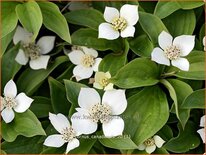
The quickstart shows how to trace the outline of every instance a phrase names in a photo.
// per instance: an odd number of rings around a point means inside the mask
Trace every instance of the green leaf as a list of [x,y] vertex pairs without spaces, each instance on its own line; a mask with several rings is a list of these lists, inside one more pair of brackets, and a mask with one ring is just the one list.
[[16,13],[18,17],[19,20],[23,26],[23,27],[27,29],[28,31],[33,33],[33,35],[32,39],[35,40],[37,36],[42,25],[42,16],[41,11],[38,5],[35,1],[30,1],[25,3],[17,5],[16,9]]
[[180,124],[178,124],[179,134],[177,137],[173,138],[164,145],[164,149],[165,148],[169,151],[176,153],[184,153],[188,151],[197,147],[200,143],[200,142],[199,138],[197,134],[197,130],[194,123],[190,121],[187,123],[184,130],[182,128]]
[[98,28],[101,23],[105,22],[104,17],[103,19],[103,14],[97,10],[93,9],[84,9],[80,10],[76,10],[69,12],[64,15],[66,19],[69,23],[83,26],[88,27],[95,30],[98,30]]
[[130,138],[123,135],[123,136],[112,138],[100,138],[99,140],[101,144],[107,147],[121,150],[137,149],[137,146],[136,145]]
[[196,108],[205,109],[205,89],[201,89],[196,91],[195,91],[186,98],[183,103],[181,107],[181,108],[186,109],[191,109]]
[[48,117],[49,113],[49,112],[53,112],[51,104],[51,100],[48,98],[40,96],[35,96],[37,97],[33,97],[34,100],[31,105],[30,110],[39,118],[41,118]]
[[[186,79],[197,80],[205,80],[205,53],[201,51],[192,51],[187,57],[188,60],[190,64],[190,68],[189,71],[181,71],[181,70],[177,72],[174,75],[180,78]],[[173,71],[178,69],[172,68],[168,72]]]
[[196,19],[195,14],[193,10],[178,10],[169,16],[164,19],[163,18],[163,22],[169,31],[172,36],[174,37],[179,36],[184,34],[185,35],[192,35],[196,25]]
[[160,18],[161,19],[162,19],[168,16],[177,10],[181,9],[180,8],[180,7],[176,1],[158,1],[156,6],[155,9],[154,14]]
[[179,119],[183,128],[185,127],[185,125],[187,122],[189,118],[190,110],[186,109],[184,109],[181,107],[183,103],[187,96],[189,96],[193,91],[191,87],[186,83],[182,81],[175,79],[168,79],[168,81],[174,89],[177,97],[178,108],[179,112]]
[[136,59],[135,59],[120,69],[118,73],[113,77],[110,79],[112,83],[113,83],[116,85],[121,88],[132,88],[146,86],[150,86],[155,84],[159,82],[158,78],[159,76],[159,71],[156,64],[153,62],[145,58],[138,58]]
[[151,57],[151,53],[154,48],[152,43],[148,37],[149,36],[144,35],[140,35],[142,36],[139,36],[129,41],[130,48],[133,52],[139,56],[146,57]]
[[18,20],[17,16],[16,15],[15,9],[16,7],[19,3],[20,2],[7,2],[5,1],[0,4],[2,5],[1,8],[2,8],[1,13],[1,25],[2,23],[1,27],[2,25],[1,38],[2,38],[9,34],[10,33],[14,30],[17,24]]
[[48,29],[54,32],[60,37],[64,40],[68,42],[69,43],[71,43],[71,39],[69,29],[67,22],[65,18],[60,11],[57,5],[51,2],[38,2],[38,4],[41,10],[43,18],[43,23],[47,29]]
[[178,119],[180,119],[179,114],[179,107],[178,103],[177,96],[176,92],[172,85],[165,79],[160,80],[160,82],[166,87],[169,92],[170,96],[174,102],[175,108],[175,112]]
[[11,123],[7,124],[4,122],[3,121],[1,126],[2,130],[2,137],[5,141],[10,142],[14,141],[17,137],[18,135],[22,135],[26,137],[32,137],[38,135],[45,135],[44,129],[42,128],[41,124],[34,114],[29,110],[25,111],[27,112],[21,113],[15,113],[15,117],[13,121]]
[[12,40],[15,32],[15,30],[14,30],[2,38],[1,39],[1,47],[2,45],[1,50],[0,57],[2,57],[6,50],[8,46]]
[[19,90],[20,91],[24,92],[28,95],[30,95],[34,93],[35,91],[41,84],[49,75],[51,72],[61,64],[68,61],[68,57],[66,56],[59,56],[61,57],[57,57],[55,61],[50,65],[48,67],[45,71],[45,69],[37,70],[33,70],[29,68],[26,69],[20,76],[17,81],[17,86]]
[[75,45],[81,46],[85,46],[96,49],[97,50],[103,51],[108,50],[118,51],[118,52],[123,50],[121,39],[112,40],[100,39],[98,37],[98,32],[89,28],[83,28],[74,32],[71,37],[72,39],[72,44]]
[[19,44],[15,46],[5,53],[2,58],[2,68],[1,72],[3,76],[2,77],[2,81],[1,85],[4,89],[5,84],[11,79],[13,79],[17,72],[20,70],[21,66],[21,65],[16,62],[15,59],[16,56],[18,52],[19,48]]
[[8,142],[4,141],[1,145],[1,148],[4,149],[5,152],[9,154],[39,154],[43,148],[43,146],[40,142],[39,144],[38,141],[40,137],[38,136],[30,138],[22,137],[24,136],[20,136],[13,142]]
[[69,115],[68,114],[70,108],[70,104],[67,99],[66,95],[66,91],[63,84],[62,84],[56,80],[51,77],[49,77],[49,83],[51,99],[52,106],[55,113],[61,113],[65,115]]
[[134,95],[128,99],[128,106],[125,112],[124,111],[125,120],[124,118],[125,124],[125,132],[129,134],[132,138],[132,140],[137,144],[135,145],[139,145],[142,143],[147,139],[151,137],[165,125],[169,117],[169,109],[166,96],[162,90],[157,86],[154,86],[150,87],[146,87],[141,91],[135,95]]
[[139,12],[139,17],[140,15],[139,21],[142,28],[147,34],[155,45],[156,44],[158,43],[158,37],[160,33],[164,30],[164,31],[168,31],[167,29],[161,20],[156,16],[152,14],[143,12]]
[[176,1],[180,7],[181,9],[185,9],[185,10],[189,9],[193,9],[204,5],[204,2],[202,1],[197,2],[199,1],[192,1],[194,2],[190,1]]
[[120,53],[112,53],[105,56],[102,60],[99,66],[99,71],[101,71],[105,72],[109,71],[112,76],[113,76],[117,73],[120,68],[124,66],[127,62],[127,56],[129,49],[129,47],[128,42],[125,42],[125,46],[126,46],[124,51]]

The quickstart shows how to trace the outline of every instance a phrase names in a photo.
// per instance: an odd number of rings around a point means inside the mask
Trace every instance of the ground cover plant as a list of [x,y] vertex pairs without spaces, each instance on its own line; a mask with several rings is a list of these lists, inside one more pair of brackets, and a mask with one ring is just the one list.
[[203,154],[205,150],[205,61],[205,7],[203,1],[192,1],[188,2],[178,1],[91,1],[87,2],[69,1],[2,1],[1,6],[1,99],[0,105],[1,113],[1,154],[61,154],[65,153],[78,154],[173,154],[178,153],[185,154]]

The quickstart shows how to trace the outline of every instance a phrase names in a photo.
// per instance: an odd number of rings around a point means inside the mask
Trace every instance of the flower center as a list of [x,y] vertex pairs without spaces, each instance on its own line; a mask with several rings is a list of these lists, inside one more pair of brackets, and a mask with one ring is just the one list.
[[152,138],[147,139],[145,142],[144,140],[144,145],[148,146],[152,146],[155,145],[155,140]]
[[76,133],[72,127],[67,128],[63,129],[62,134],[64,136],[61,138],[67,142],[70,142],[72,140],[76,137]]
[[4,97],[3,100],[3,107],[10,108],[10,109],[16,106],[17,104],[16,100],[14,98],[10,97]]
[[181,51],[179,47],[174,45],[170,46],[169,46],[164,50],[165,54],[166,57],[171,60],[175,60],[179,58],[181,53]]
[[106,123],[110,120],[111,116],[111,108],[107,105],[100,104],[96,104],[91,108],[90,112],[90,116],[92,120],[92,121],[97,123],[99,121],[102,123]]
[[41,53],[40,55],[40,50],[41,50],[39,46],[37,44],[33,43],[26,43],[28,44],[23,44],[23,47],[25,52],[27,56],[28,57],[32,60],[34,60],[40,57]]
[[109,83],[108,77],[107,79],[106,77],[100,80],[100,85],[103,85],[101,86],[106,87]]
[[83,66],[86,67],[92,67],[94,65],[95,61],[94,57],[91,55],[89,55],[85,54],[82,59],[82,61],[81,61]]
[[122,31],[127,27],[127,23],[125,19],[121,17],[117,18],[114,18],[111,24],[112,24],[113,29],[117,31]]

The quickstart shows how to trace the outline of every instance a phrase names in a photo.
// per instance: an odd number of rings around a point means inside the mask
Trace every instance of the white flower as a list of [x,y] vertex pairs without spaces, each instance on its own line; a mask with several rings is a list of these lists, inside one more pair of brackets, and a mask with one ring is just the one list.
[[79,141],[76,137],[80,135],[73,127],[65,116],[61,114],[60,113],[56,115],[51,113],[49,113],[49,117],[50,121],[53,126],[60,134],[56,134],[48,136],[45,140],[44,143],[44,145],[51,147],[56,147],[58,148],[62,146],[66,143],[68,143],[67,146],[66,150],[66,154],[71,150],[78,147],[80,145]]
[[103,132],[106,137],[112,137],[116,136],[121,135],[124,129],[124,123],[123,119],[119,116],[116,116],[122,114],[125,110],[127,106],[127,102],[125,94],[125,90],[109,90],[105,92],[101,102],[100,96],[96,90],[92,88],[81,88],[78,98],[78,103],[80,107],[81,108],[76,108],[77,112],[73,114],[71,120],[73,124],[74,129],[83,134],[90,134],[96,131],[98,122],[101,122],[103,127]]
[[205,36],[204,35],[203,41],[204,51],[206,51],[205,43],[206,44]]
[[32,41],[31,39],[33,34],[31,33],[30,33],[24,29],[22,27],[18,26],[14,35],[13,40],[14,44],[18,44],[16,43],[20,42],[21,46],[17,55],[15,59],[19,64],[24,65],[25,65],[29,62],[30,67],[35,70],[42,69],[46,69],[47,67],[50,56],[45,54],[49,53],[53,48],[54,46],[55,37],[53,36],[45,36],[40,38],[37,43],[33,42]]
[[14,111],[16,111],[18,113],[22,113],[26,111],[30,106],[33,101],[33,99],[29,98],[25,93],[21,93],[17,95],[17,89],[16,85],[13,80],[11,80],[5,85],[4,90],[4,97],[1,96],[1,106],[0,104],[1,111],[1,115],[3,119],[6,123],[10,123],[14,118],[15,116]]
[[189,69],[189,61],[185,58],[181,58],[185,56],[186,56],[193,50],[195,43],[195,36],[187,35],[183,35],[176,37],[173,41],[173,37],[168,33],[164,31],[159,35],[158,40],[159,46],[163,49],[161,49],[158,47],[154,48],[151,55],[153,61],[158,62],[156,63],[163,64],[169,66],[170,66],[170,60],[172,65],[184,71],[188,71]]
[[203,143],[205,143],[205,120],[205,115],[201,117],[200,123],[200,127],[204,127],[204,128],[200,129],[197,131],[202,139]]
[[109,40],[113,40],[118,38],[120,36],[124,38],[129,37],[133,37],[135,32],[135,28],[134,26],[137,22],[139,18],[138,11],[138,6],[136,5],[132,5],[126,4],[121,7],[120,12],[115,8],[111,7],[106,7],[104,13],[104,19],[109,23],[103,23],[99,25],[99,38],[104,38]]
[[111,90],[113,89],[113,84],[111,83],[109,83],[109,79],[111,78],[111,74],[109,72],[103,73],[105,72],[96,72],[95,74],[93,86],[94,87],[98,89]]
[[86,79],[91,77],[94,71],[98,71],[98,67],[102,59],[101,58],[97,58],[98,54],[99,53],[95,50],[91,48],[88,48],[83,46],[71,51],[68,55],[68,56],[70,60],[73,64],[78,65],[73,69],[73,73],[76,78],[77,81],[79,81],[83,79]]
[[156,147],[161,148],[162,146],[165,142],[162,138],[157,135],[153,136],[153,137],[148,139],[138,146],[139,151],[140,150],[144,150],[148,153],[150,154],[155,151]]

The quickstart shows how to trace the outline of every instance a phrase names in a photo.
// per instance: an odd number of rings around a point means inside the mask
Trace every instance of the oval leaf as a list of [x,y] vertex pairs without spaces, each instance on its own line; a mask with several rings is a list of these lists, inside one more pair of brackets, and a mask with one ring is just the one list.
[[2,77],[2,84],[1,84],[4,89],[5,84],[11,79],[13,79],[17,72],[20,70],[21,66],[21,65],[16,62],[15,59],[18,52],[19,46],[19,44],[15,46],[5,53],[2,58],[2,68],[1,72],[3,76]]
[[69,43],[71,43],[71,39],[69,29],[67,22],[65,18],[61,13],[58,7],[58,6],[51,2],[38,2],[38,4],[41,10],[43,18],[43,23],[47,29],[48,29],[54,32],[60,37],[64,40],[68,42]]
[[27,112],[21,113],[15,113],[15,117],[14,119],[11,123],[7,124],[4,122],[3,121],[1,125],[2,131],[2,137],[5,141],[10,142],[14,141],[17,137],[18,135],[22,135],[26,137],[32,137],[38,135],[47,135],[42,127],[40,122],[33,113],[29,110],[25,111]]
[[2,25],[1,25],[2,27],[1,38],[5,37],[7,35],[14,30],[17,24],[18,20],[17,16],[16,15],[15,9],[16,7],[19,3],[17,2],[9,2],[3,1],[5,2],[1,2],[1,10],[2,8],[1,13],[1,19]]
[[154,14],[160,18],[161,19],[162,19],[168,16],[177,10],[181,9],[180,8],[180,7],[176,1],[158,1],[156,6],[155,9]]
[[175,36],[184,35],[192,35],[196,25],[196,18],[195,14],[193,10],[178,10],[169,16],[164,19],[163,18],[163,22],[169,31],[171,35],[175,37]]
[[205,89],[203,89],[195,91],[186,98],[183,103],[181,107],[181,108],[186,109],[191,109],[196,108],[205,109]]
[[49,79],[49,83],[51,99],[52,106],[55,113],[61,113],[65,115],[68,115],[70,107],[70,103],[68,101],[66,97],[66,91],[63,84],[62,84],[56,80],[51,77]]
[[95,30],[98,30],[99,25],[104,22],[105,22],[104,17],[103,19],[103,14],[97,10],[93,9],[84,9],[80,10],[76,10],[69,12],[64,15],[66,19],[69,23],[83,26],[91,28]]
[[149,60],[145,58],[137,58],[126,65],[120,69],[118,73],[112,78],[111,77],[111,82],[121,88],[132,88],[146,86],[150,86],[155,84],[159,82],[158,77],[159,79],[159,71],[156,64],[152,61]]
[[169,117],[169,109],[166,96],[162,90],[157,86],[152,86],[154,87],[146,87],[140,92],[135,95],[134,95],[128,99],[128,106],[125,112],[124,111],[125,121],[125,132],[129,134],[132,138],[133,141],[138,145],[140,144],[152,136],[163,127],[166,123]]

